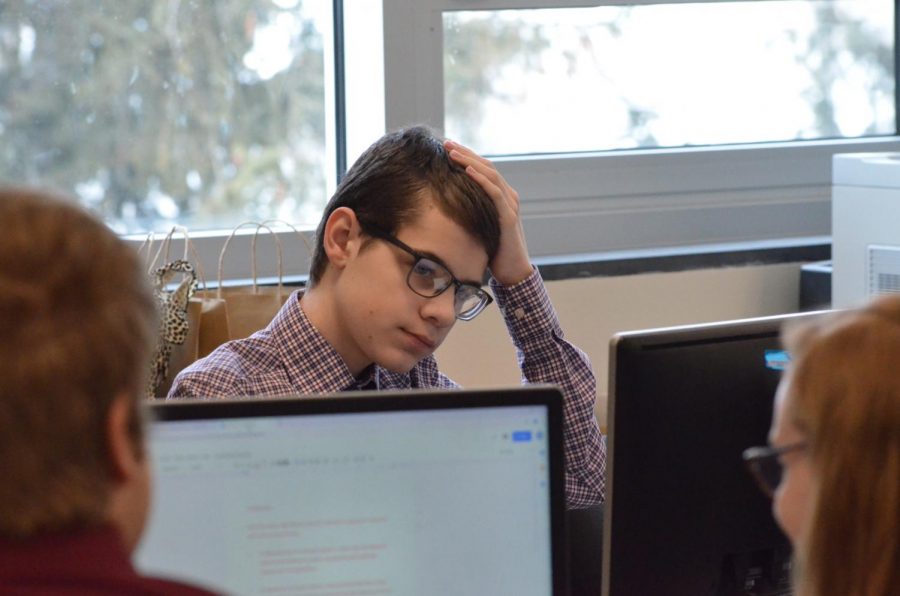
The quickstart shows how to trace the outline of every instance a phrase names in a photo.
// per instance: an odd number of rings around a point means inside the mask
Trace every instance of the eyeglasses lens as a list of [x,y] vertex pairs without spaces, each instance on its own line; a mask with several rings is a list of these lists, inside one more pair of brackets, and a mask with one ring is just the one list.
[[765,493],[772,496],[780,483],[782,475],[782,467],[777,454],[771,454],[766,456],[760,457],[752,462],[751,465],[757,480]]
[[442,292],[452,283],[452,277],[449,272],[442,266],[428,259],[423,258],[419,258],[412,267],[408,278],[408,282],[411,288],[417,293],[425,297],[431,297],[439,295]]
[[479,313],[484,307],[486,301],[483,294],[479,292],[473,287],[464,285],[458,288],[455,298],[455,309],[458,317],[464,320],[469,320]]
[[[454,279],[451,273],[443,266],[427,258],[419,258],[414,264],[408,276],[408,284],[413,291],[424,297],[434,297],[439,295],[452,285]],[[486,295],[477,288],[465,284],[457,285],[454,300],[454,309],[458,318],[464,320],[471,320],[483,309],[487,302]]]

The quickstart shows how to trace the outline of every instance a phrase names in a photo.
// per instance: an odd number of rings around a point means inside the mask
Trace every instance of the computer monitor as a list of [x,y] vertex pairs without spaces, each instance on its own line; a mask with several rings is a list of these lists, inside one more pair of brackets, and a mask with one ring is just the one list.
[[182,579],[231,594],[376,595],[563,595],[566,591],[561,393],[553,387],[527,387],[489,391],[421,391],[354,393],[318,398],[153,403],[149,440],[155,472],[155,498],[148,529],[136,555],[137,568],[154,575]]
[[789,320],[817,315],[817,312],[616,334],[610,344],[608,471],[603,557],[603,596],[628,596],[648,594],[674,596],[719,596],[789,594],[790,545],[773,520],[770,500],[761,493],[743,465],[742,452],[747,447],[766,444],[775,392],[784,359],[779,340],[780,327]]

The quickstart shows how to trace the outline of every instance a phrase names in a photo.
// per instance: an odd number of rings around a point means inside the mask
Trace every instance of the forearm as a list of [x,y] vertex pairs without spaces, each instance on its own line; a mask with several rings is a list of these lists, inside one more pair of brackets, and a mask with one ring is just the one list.
[[566,341],[539,274],[536,270],[530,277],[513,287],[505,288],[496,283],[492,284],[517,353],[524,383],[550,383],[560,387],[563,394],[567,500],[570,508],[592,505],[604,499],[605,447],[595,416],[596,382],[587,356],[575,346]]

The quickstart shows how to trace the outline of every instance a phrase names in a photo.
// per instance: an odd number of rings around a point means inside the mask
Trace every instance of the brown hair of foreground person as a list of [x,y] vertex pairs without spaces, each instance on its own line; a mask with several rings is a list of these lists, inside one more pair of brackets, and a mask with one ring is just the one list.
[[112,506],[114,480],[109,451],[109,415],[114,402],[121,401],[133,451],[143,458],[143,431],[139,405],[156,327],[156,312],[153,298],[136,252],[107,227],[70,200],[36,190],[0,188],[0,330],[0,469],[4,470],[0,490],[0,536],[18,540],[56,530],[91,526],[104,520]]

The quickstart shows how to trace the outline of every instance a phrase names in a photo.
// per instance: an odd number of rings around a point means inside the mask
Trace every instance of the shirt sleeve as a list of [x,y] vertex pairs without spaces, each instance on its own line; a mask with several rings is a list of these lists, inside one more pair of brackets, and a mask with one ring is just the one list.
[[221,372],[213,371],[182,371],[176,378],[166,398],[171,399],[229,397],[244,395],[239,379],[228,379]]
[[240,359],[223,347],[221,347],[205,358],[197,361],[181,371],[175,378],[166,399],[202,398],[243,396],[249,394],[245,386],[246,372],[242,369]]
[[566,340],[539,272],[535,268],[532,275],[514,286],[504,287],[491,278],[490,284],[516,349],[523,383],[547,383],[559,386],[563,394],[565,459],[566,464],[565,485],[568,509],[583,508],[603,502],[605,491],[606,447],[595,416],[596,381],[587,355]]

